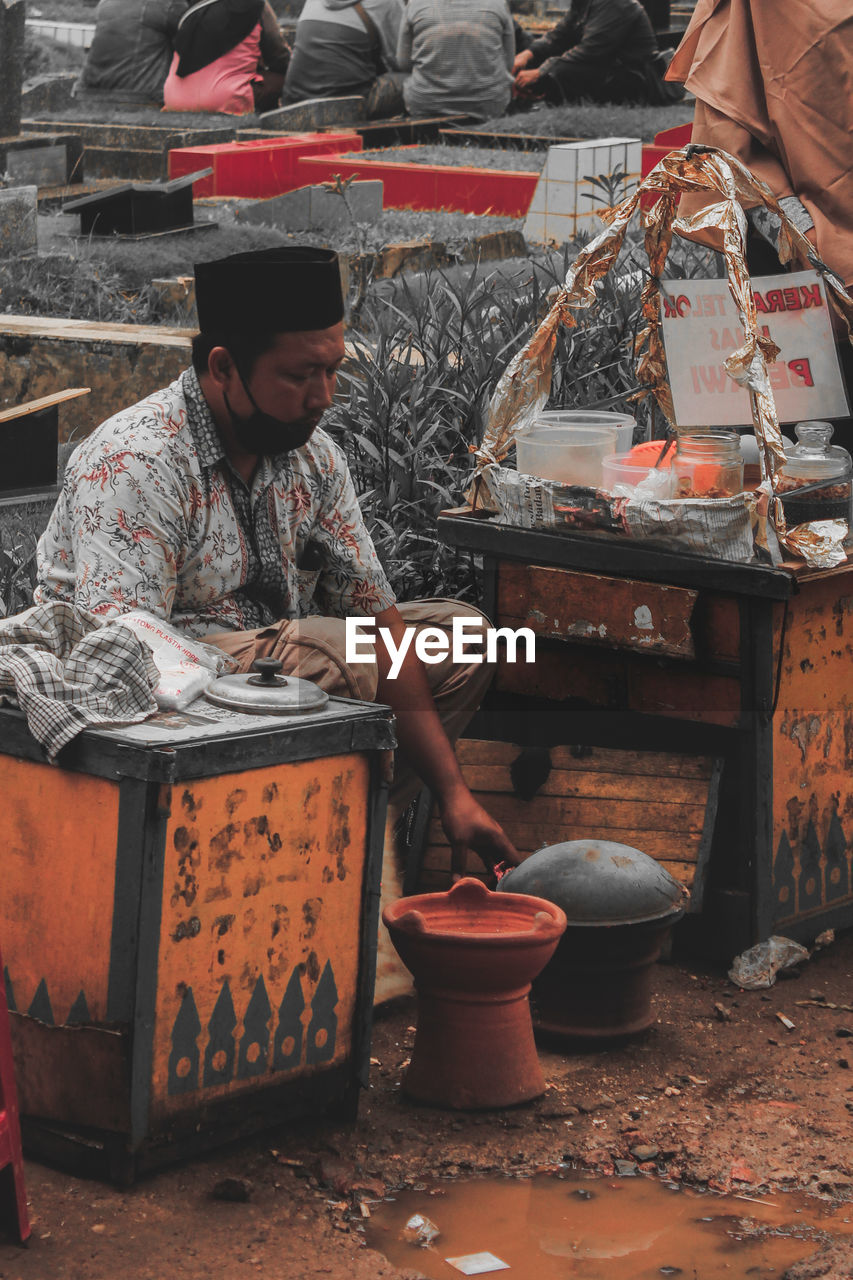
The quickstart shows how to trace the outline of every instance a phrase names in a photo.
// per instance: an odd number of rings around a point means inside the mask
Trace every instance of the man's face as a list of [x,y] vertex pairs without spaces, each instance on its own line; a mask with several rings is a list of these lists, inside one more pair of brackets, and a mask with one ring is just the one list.
[[277,335],[273,346],[258,359],[244,379],[234,365],[224,390],[236,442],[247,454],[271,454],[297,448],[306,443],[333,399],[337,372],[344,355],[343,323],[327,329]]

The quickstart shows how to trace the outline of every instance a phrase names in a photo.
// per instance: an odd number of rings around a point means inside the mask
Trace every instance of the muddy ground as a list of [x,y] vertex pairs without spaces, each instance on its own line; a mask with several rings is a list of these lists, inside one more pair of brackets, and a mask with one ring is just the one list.
[[[853,1200],[850,1140],[853,1106],[853,1012],[831,1005],[853,1005],[853,934],[846,934],[812,957],[799,974],[764,992],[740,992],[723,974],[679,961],[657,966],[654,1024],[645,1036],[624,1047],[580,1053],[541,1052],[548,1090],[537,1102],[504,1112],[458,1114],[408,1103],[399,1085],[413,1038],[415,1002],[405,999],[376,1017],[371,1082],[354,1127],[312,1121],[148,1177],[126,1192],[27,1162],[28,1191],[34,1225],[29,1247],[0,1244],[0,1276],[5,1280],[165,1280],[226,1280],[251,1274],[293,1280],[324,1276],[337,1280],[409,1280],[418,1275],[416,1249],[410,1271],[401,1272],[364,1244],[360,1204],[427,1178],[456,1179],[487,1171],[522,1177],[567,1162],[616,1177],[635,1165],[643,1175],[750,1195],[797,1189],[833,1202]],[[853,1237],[848,1248],[836,1245],[787,1272],[788,1280],[853,1277]],[[227,1178],[229,1192],[249,1197],[242,1201],[218,1200],[213,1191]],[[777,1017],[781,1012],[795,1025],[789,1030]]]

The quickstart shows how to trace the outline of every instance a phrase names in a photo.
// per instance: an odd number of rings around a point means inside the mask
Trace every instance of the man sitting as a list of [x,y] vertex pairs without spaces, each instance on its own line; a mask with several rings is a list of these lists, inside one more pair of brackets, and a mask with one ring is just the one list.
[[78,83],[83,90],[108,91],[129,101],[162,103],[163,87],[172,57],[174,39],[180,21],[188,6],[188,0],[100,0],[95,11],[95,33]]
[[507,0],[408,0],[401,28],[397,60],[402,71],[412,70],[403,84],[404,105],[412,116],[461,115],[483,120],[502,115],[512,97],[512,70],[515,53],[515,32]]
[[399,30],[403,11],[402,0],[306,0],[297,25],[292,57],[285,81],[283,99],[285,103],[307,99],[359,95],[367,97],[367,116],[394,115],[403,109],[396,55]]
[[646,11],[638,0],[574,0],[571,9],[553,30],[516,56],[514,62],[516,92],[520,97],[543,98],[551,106],[584,99],[596,102],[631,102],[659,104],[676,101],[683,96],[683,90],[664,81],[668,60],[658,49],[657,40]]
[[451,627],[454,614],[484,621],[479,612],[451,600],[398,605],[364,525],[346,460],[318,423],[332,402],[336,375],[344,355],[343,306],[337,257],[331,251],[298,246],[240,254],[195,268],[200,333],[193,342],[193,364],[173,384],[103,422],[75,451],[66,468],[64,487],[39,546],[36,603],[63,598],[104,618],[140,607],[223,649],[246,671],[257,657],[279,658],[285,673],[311,679],[332,694],[385,702],[395,711],[400,748],[392,800],[399,811],[416,791],[414,770],[435,793],[457,870],[470,848],[488,864],[518,858],[504,833],[473,798],[461,775],[450,741],[473,715],[490,677],[486,664],[442,662],[423,667],[411,647],[397,673],[384,644],[377,642],[375,662],[357,665],[346,662],[345,617],[370,617],[390,631],[398,653],[407,626]]

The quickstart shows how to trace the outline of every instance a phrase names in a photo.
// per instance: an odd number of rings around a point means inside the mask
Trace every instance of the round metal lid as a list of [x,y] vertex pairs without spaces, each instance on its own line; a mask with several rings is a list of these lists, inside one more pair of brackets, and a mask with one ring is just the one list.
[[683,910],[686,902],[686,890],[655,859],[627,845],[599,840],[568,841],[540,849],[501,878],[497,887],[499,891],[523,893],[548,899],[563,909],[570,925],[623,924],[649,922]]
[[325,707],[329,700],[329,695],[312,682],[299,678],[281,675],[282,662],[277,659],[266,658],[254,660],[251,674],[238,674],[219,677],[210,684],[205,692],[207,698],[215,704],[247,713],[292,715],[313,713]]

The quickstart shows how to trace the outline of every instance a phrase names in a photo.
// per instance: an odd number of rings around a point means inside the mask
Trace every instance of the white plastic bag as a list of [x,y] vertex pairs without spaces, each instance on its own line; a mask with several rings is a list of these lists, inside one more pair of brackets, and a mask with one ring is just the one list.
[[792,940],[780,935],[771,935],[767,940],[753,946],[736,957],[733,961],[728,974],[730,980],[742,989],[753,990],[768,988],[775,983],[777,973],[781,970],[793,968],[809,959],[810,953],[807,948]]
[[159,674],[159,682],[153,693],[159,707],[166,710],[181,710],[202,693],[216,676],[225,670],[233,670],[236,664],[222,651],[213,646],[190,639],[163,620],[143,610],[137,610],[119,616],[115,621],[130,628],[150,649]]

